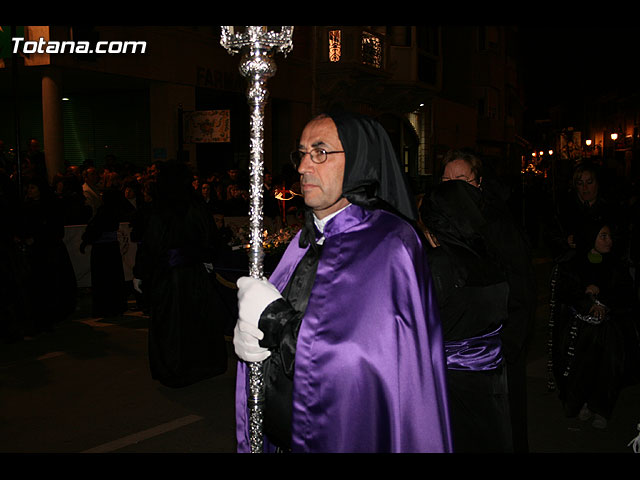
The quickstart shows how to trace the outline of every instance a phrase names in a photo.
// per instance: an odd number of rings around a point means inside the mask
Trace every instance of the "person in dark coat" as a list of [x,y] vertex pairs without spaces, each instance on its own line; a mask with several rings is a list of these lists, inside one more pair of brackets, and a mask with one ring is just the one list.
[[461,180],[481,190],[481,209],[486,222],[482,229],[482,233],[489,247],[505,274],[509,286],[508,317],[500,332],[503,351],[507,366],[507,373],[514,453],[525,453],[529,451],[528,438],[526,357],[534,321],[537,302],[536,283],[531,258],[531,249],[525,233],[513,219],[507,203],[508,197],[507,191],[489,170],[483,168],[482,160],[472,152],[452,150],[445,155],[442,181]]
[[64,223],[53,194],[46,181],[35,178],[27,182],[27,191],[22,210],[22,225],[20,235],[25,248],[28,265],[28,312],[29,324],[25,332],[29,336],[42,332],[50,331],[53,327],[74,312],[76,304],[76,279],[71,260],[63,240],[64,236]]
[[140,290],[146,293],[149,302],[151,321],[149,331],[149,361],[152,378],[169,387],[179,388],[225,373],[227,366],[227,355],[224,333],[226,314],[213,269],[219,240],[214,219],[204,202],[191,185],[191,175],[184,164],[172,161],[159,167],[153,208],[145,228],[134,271]]
[[139,288],[139,284],[141,275],[138,271],[141,267],[142,263],[141,258],[142,250],[141,246],[144,238],[144,234],[150,217],[153,210],[153,198],[155,197],[156,183],[155,179],[151,178],[145,180],[140,187],[140,196],[136,204],[136,208],[132,215],[130,223],[130,239],[136,246],[136,251],[133,269],[132,287],[136,302],[137,309],[149,314],[149,302],[147,293]]
[[566,198],[561,198],[554,218],[555,222],[550,229],[550,244],[553,258],[559,263],[570,259],[575,254],[575,237],[586,222],[599,221],[606,218],[613,226],[618,224],[620,219],[616,212],[616,206],[603,194],[599,178],[599,168],[595,165],[585,162],[576,166],[572,175],[571,188]]
[[0,170],[0,279],[0,342],[11,343],[23,340],[27,323],[27,307],[29,303],[26,295],[29,269],[28,267],[26,247],[22,243],[19,235],[22,218],[20,211],[21,199],[19,198],[17,186],[11,179],[9,174]]
[[618,259],[613,249],[615,232],[605,218],[584,223],[576,234],[576,254],[570,261],[560,264],[555,289],[555,296],[560,307],[553,326],[552,346],[553,372],[565,413],[569,417],[577,416],[584,421],[593,419],[593,427],[605,428],[614,408],[620,390],[626,385],[637,383],[640,360],[638,310],[631,277],[627,268]]
[[481,211],[481,192],[464,181],[455,180],[441,183],[421,204],[420,216],[427,242],[427,253],[440,313],[447,360],[447,384],[454,453],[501,453],[513,451],[506,370],[499,331],[507,320],[509,287],[505,275],[488,248],[480,232],[486,221]]
[[90,262],[92,301],[92,316],[96,318],[117,316],[125,312],[127,308],[127,303],[123,262],[118,235],[122,201],[120,190],[111,188],[104,191],[102,199],[103,203],[98,209],[95,216],[90,220],[82,236],[80,252],[84,254],[87,246],[91,244]]

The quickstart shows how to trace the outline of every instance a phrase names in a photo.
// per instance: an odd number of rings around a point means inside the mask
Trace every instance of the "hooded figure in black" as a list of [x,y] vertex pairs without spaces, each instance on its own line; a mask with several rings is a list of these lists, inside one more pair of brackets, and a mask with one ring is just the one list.
[[56,207],[55,199],[46,181],[35,178],[27,182],[27,195],[20,211],[20,229],[17,233],[24,245],[25,258],[28,262],[27,299],[27,323],[24,334],[33,335],[42,331],[49,331],[58,323],[64,320],[76,310],[76,279],[71,260],[63,240],[65,232],[62,216]]
[[95,216],[89,221],[82,236],[82,242],[80,246],[80,252],[84,254],[87,246],[91,246],[90,260],[92,299],[92,317],[111,317],[119,315],[125,312],[127,308],[126,288],[120,242],[118,238],[120,219],[121,192],[116,189],[106,189],[102,197],[103,203],[98,209]]
[[[288,248],[270,280],[243,277],[238,281],[239,319],[234,335],[234,344],[239,357],[246,361],[264,361],[266,392],[264,428],[268,441],[284,450],[312,452],[375,451],[442,451],[448,449],[448,423],[445,412],[431,403],[439,403],[445,391],[444,365],[424,353],[434,347],[430,342],[438,338],[439,326],[435,317],[426,312],[425,285],[413,275],[417,270],[419,279],[427,277],[427,267],[418,235],[407,221],[417,218],[414,202],[388,136],[381,125],[373,119],[345,112],[318,116],[305,127],[297,151],[292,154],[292,160],[301,177],[306,207],[306,221],[298,239]],[[425,361],[431,366],[419,370],[406,385],[411,383],[415,398],[411,402],[399,392],[404,388],[385,390],[385,394],[352,396],[337,386],[342,380],[382,385],[389,377],[374,366],[385,354],[375,348],[367,351],[368,358],[358,365],[342,365],[347,369],[322,383],[326,389],[312,396],[332,413],[323,416],[316,408],[304,415],[306,402],[298,403],[306,380],[294,381],[297,372],[304,378],[311,367],[306,360],[310,351],[326,353],[333,361],[372,342],[384,342],[393,352],[401,334],[397,331],[388,335],[375,328],[390,329],[400,317],[407,319],[403,325],[411,329],[412,345],[402,345],[403,354],[391,361],[401,372],[394,370],[394,381]],[[403,439],[396,442],[393,432],[385,432],[385,418],[373,419],[366,435],[358,435],[361,421],[352,416],[350,422],[340,418],[353,406],[366,404],[382,413],[398,398],[405,398],[403,406],[394,411],[393,419],[404,422]],[[356,278],[364,286],[369,280],[374,278],[381,291],[375,301],[369,301],[352,283]],[[416,393],[424,388],[427,370],[443,381],[422,397]],[[242,413],[244,371],[238,370],[237,410]],[[246,450],[243,414],[238,412],[239,451]],[[343,164],[344,174],[330,185],[322,179]],[[307,337],[320,323],[322,331],[310,350]],[[414,300],[420,303],[418,319],[404,308]],[[314,375],[332,375],[324,362],[314,369]],[[432,421],[430,431],[408,432],[416,426]],[[355,296],[346,302],[335,298],[333,294]],[[409,291],[421,292],[408,301],[404,294]],[[421,354],[415,359],[413,346],[419,344]],[[397,253],[402,252],[405,263],[395,260]],[[362,314],[378,305],[375,315]],[[377,331],[363,335],[362,331],[369,328]],[[302,426],[306,421],[315,426],[310,429]],[[342,163],[333,156],[343,154]],[[318,195],[317,184],[326,195]],[[334,335],[343,341],[330,342]],[[328,395],[335,387],[340,393]]]
[[464,181],[454,180],[441,183],[421,204],[420,215],[428,242],[432,246],[426,251],[434,283],[441,317],[447,360],[447,378],[454,451],[462,453],[478,452],[509,452],[513,451],[506,371],[499,332],[507,318],[509,288],[503,272],[491,254],[481,233],[486,223],[481,210],[481,191]]
[[625,385],[638,382],[638,334],[637,303],[628,269],[616,259],[614,230],[605,219],[584,222],[575,237],[576,246],[574,258],[558,266],[554,297],[558,306],[553,325],[552,347],[553,371],[560,398],[567,416],[572,417],[578,415],[581,420],[595,419],[593,425],[598,428],[604,428],[611,415],[621,388]]
[[150,306],[151,322],[149,332],[149,360],[152,377],[169,387],[182,387],[224,373],[227,367],[227,356],[224,335],[226,312],[212,268],[217,253],[219,239],[214,219],[204,202],[191,187],[191,176],[186,166],[176,161],[162,165],[159,171],[153,209],[145,229],[135,267],[136,278],[141,279],[141,289],[147,296]]
[[[530,245],[521,227],[514,220],[508,206],[509,190],[500,182],[491,168],[486,168],[479,157],[470,151],[449,151],[445,157],[445,166],[442,179],[449,178],[449,174],[465,174],[456,178],[472,180],[481,193],[481,210],[486,221],[482,228],[482,232],[488,247],[504,272],[509,286],[508,317],[500,332],[503,355],[508,365],[507,374],[514,453],[527,453],[528,448],[527,375],[526,371],[528,346],[534,324],[537,301],[535,276],[531,259]],[[447,166],[452,167],[456,163],[464,169],[458,172],[447,172]]]

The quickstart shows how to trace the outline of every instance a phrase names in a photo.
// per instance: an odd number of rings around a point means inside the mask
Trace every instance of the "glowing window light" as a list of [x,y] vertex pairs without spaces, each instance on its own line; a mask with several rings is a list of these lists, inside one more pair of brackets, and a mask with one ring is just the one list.
[[367,32],[362,32],[362,63],[378,68],[381,68],[382,62],[382,43],[379,37]]
[[341,57],[341,30],[330,30],[329,33],[329,60],[332,62],[338,62]]

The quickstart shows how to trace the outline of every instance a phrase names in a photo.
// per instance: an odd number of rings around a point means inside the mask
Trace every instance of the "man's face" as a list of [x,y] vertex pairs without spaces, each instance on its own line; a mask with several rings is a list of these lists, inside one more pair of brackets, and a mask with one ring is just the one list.
[[481,178],[477,178],[472,171],[471,167],[465,160],[457,159],[446,164],[441,181],[458,180],[462,180],[476,187],[480,187]]
[[[328,154],[325,163],[317,164],[311,161],[310,155],[305,155],[300,163],[298,170],[301,176],[300,182],[305,204],[313,209],[316,216],[320,219],[341,209],[349,203],[347,199],[342,196],[342,191],[345,163],[345,153],[340,153]],[[301,152],[309,152],[314,148],[319,148],[329,151],[342,151],[343,149],[335,124],[331,118],[321,118],[310,122],[303,131],[298,149]]]

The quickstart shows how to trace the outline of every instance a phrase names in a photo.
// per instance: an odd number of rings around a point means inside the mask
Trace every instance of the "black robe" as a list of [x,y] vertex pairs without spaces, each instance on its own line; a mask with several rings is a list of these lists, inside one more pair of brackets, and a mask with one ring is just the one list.
[[124,269],[118,236],[119,224],[119,212],[112,204],[105,204],[98,208],[95,216],[88,223],[82,238],[82,244],[91,246],[90,260],[92,303],[92,316],[96,318],[117,316],[125,312],[127,308],[127,299],[125,285]]
[[27,323],[24,334],[31,335],[52,329],[54,325],[64,320],[75,311],[77,297],[76,292],[77,285],[72,263],[64,242],[64,223],[52,197],[47,196],[39,201],[25,201],[22,211],[22,228],[20,234],[24,243],[24,251],[28,266],[26,286],[27,305]]
[[503,351],[507,364],[507,374],[514,452],[525,453],[529,450],[528,437],[527,376],[526,372],[528,345],[532,334],[537,304],[537,288],[533,266],[530,244],[522,228],[515,222],[507,205],[507,191],[486,171],[482,183],[482,213],[487,222],[482,228],[482,234],[487,240],[487,246],[505,274],[509,286],[508,317],[500,333],[502,339]]
[[[436,236],[439,246],[426,250],[436,293],[445,343],[465,341],[495,332],[508,322],[509,285],[501,268],[488,252],[487,243],[480,233],[487,220],[482,213],[479,190],[462,181],[449,181],[437,187],[421,208],[422,218],[429,231]],[[500,353],[501,360],[497,368],[465,369],[455,365],[449,357],[450,348],[446,348],[448,356],[447,383],[454,452],[466,453],[513,452],[513,445],[507,379],[506,358]],[[503,343],[498,335],[496,344]]]
[[142,280],[141,288],[148,296],[151,318],[149,333],[149,362],[152,377],[169,387],[182,387],[224,373],[227,367],[227,355],[224,337],[224,329],[228,314],[219,291],[220,287],[213,271],[208,270],[206,264],[215,264],[218,237],[215,222],[203,201],[194,197],[154,210],[146,226],[136,263],[136,276]]

